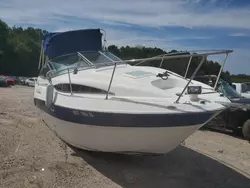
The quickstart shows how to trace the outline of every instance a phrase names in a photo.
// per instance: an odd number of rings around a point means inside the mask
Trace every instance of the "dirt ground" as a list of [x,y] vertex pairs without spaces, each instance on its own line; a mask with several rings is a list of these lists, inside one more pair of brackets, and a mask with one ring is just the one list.
[[39,113],[33,103],[33,88],[21,86],[15,86],[11,88],[0,88],[0,188],[40,188],[44,187],[49,188],[75,188],[86,187],[92,188],[119,187],[146,188],[171,187],[184,188],[188,187],[192,188],[196,187],[209,188],[215,187],[226,188],[245,188],[250,187],[250,145],[247,141],[224,134],[207,131],[198,131],[185,141],[185,144],[180,146],[173,151],[163,156],[127,156],[111,154],[95,153],[80,150],[68,146],[55,136],[53,132],[45,125],[39,117]]

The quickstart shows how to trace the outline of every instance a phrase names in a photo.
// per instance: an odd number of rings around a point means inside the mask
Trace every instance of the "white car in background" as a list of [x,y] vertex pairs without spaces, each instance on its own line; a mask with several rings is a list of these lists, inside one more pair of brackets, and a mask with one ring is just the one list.
[[36,80],[37,82],[37,78],[35,77],[31,78],[29,78],[25,80],[25,85],[34,87],[35,85]]

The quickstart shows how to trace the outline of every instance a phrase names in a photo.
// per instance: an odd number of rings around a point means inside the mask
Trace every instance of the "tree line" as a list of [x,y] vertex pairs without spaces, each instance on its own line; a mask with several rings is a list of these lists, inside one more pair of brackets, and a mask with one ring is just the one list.
[[[38,63],[40,54],[41,44],[42,38],[48,31],[37,28],[27,27],[29,28],[15,27],[10,27],[4,22],[0,19],[0,75],[26,76],[29,77],[38,75]],[[142,46],[130,47],[132,46],[126,46],[118,47],[114,45],[108,46],[108,50],[116,55],[122,59],[146,58],[168,53],[175,53],[179,51],[173,50],[167,52],[159,48],[155,48]],[[189,58],[175,58],[170,60],[164,60],[168,62],[162,64],[162,68],[168,69],[184,76],[185,70],[187,66]],[[213,74],[217,75],[220,69],[220,63],[206,60],[197,75],[204,75]],[[250,81],[250,75],[238,74],[240,75],[231,75],[228,71],[222,72],[222,78],[228,81],[235,81],[239,82],[246,81]],[[188,73],[188,77],[190,76],[198,65],[200,61],[200,57],[196,57],[191,60],[190,68]],[[147,65],[154,66],[158,67],[160,64],[160,60],[155,60],[143,63],[143,65]],[[188,52],[183,51],[182,54],[187,54]]]

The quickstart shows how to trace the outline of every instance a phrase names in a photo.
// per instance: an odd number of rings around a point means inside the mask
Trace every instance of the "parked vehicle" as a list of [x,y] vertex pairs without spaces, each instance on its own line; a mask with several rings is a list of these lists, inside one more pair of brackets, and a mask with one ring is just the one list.
[[247,85],[247,92],[249,92],[250,94],[250,82],[245,82],[243,83]]
[[245,83],[233,83],[232,85],[235,90],[244,97],[249,98],[250,98],[250,90],[248,89],[248,85]]
[[9,86],[8,83],[5,78],[0,76],[0,87],[5,87]]
[[[224,128],[230,130],[231,130],[238,134],[238,133],[242,133],[245,139],[250,140],[250,99],[244,97],[233,88],[232,84],[231,84],[227,82],[222,79],[219,79],[219,81],[215,90],[221,93],[221,97],[227,97],[231,102],[228,109],[222,113],[221,112],[220,116],[224,122],[224,127],[221,127],[221,125],[216,125],[216,127]],[[207,75],[203,76],[197,76],[193,79],[199,81],[211,86],[214,86],[216,82],[217,78],[217,76],[213,75]],[[216,102],[220,103],[220,100]]]
[[25,80],[29,79],[26,77],[17,77],[16,80],[16,84],[21,85],[25,85]]
[[35,77],[31,78],[29,78],[25,80],[25,85],[34,87],[35,85],[36,80],[37,82],[37,78]]
[[12,78],[7,76],[1,75],[0,76],[1,77],[3,78],[7,81],[8,85],[15,85],[15,79]]

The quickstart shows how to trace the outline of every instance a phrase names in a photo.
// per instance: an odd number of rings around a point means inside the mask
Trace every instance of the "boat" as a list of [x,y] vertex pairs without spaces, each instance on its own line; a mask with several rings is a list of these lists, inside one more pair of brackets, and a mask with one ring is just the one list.
[[[239,93],[235,90],[234,83],[231,83],[224,80],[216,75],[205,75],[203,76],[196,76],[194,79],[203,83],[212,85],[214,87],[209,90],[215,90],[219,92],[221,97],[216,99],[216,102],[221,104],[227,107],[227,109],[222,113],[220,115],[217,120],[220,119],[223,121],[220,123],[214,123],[208,124],[205,126],[221,131],[227,131],[229,130],[249,141],[250,141],[250,98],[248,98]],[[231,102],[225,102],[224,98],[226,98]],[[217,85],[216,84],[216,80],[218,80]]]
[[250,84],[248,83],[249,84],[245,83],[232,83],[232,85],[237,92],[243,97],[250,99]]
[[163,154],[167,153],[175,148],[206,123],[210,121],[226,108],[222,105],[214,102],[212,96],[209,101],[202,96],[213,94],[202,94],[202,87],[206,87],[205,84],[192,80],[208,55],[229,54],[232,50],[225,50],[185,55],[181,55],[177,57],[201,57],[201,62],[189,80],[173,72],[157,67],[131,65],[130,63],[154,60],[167,60],[176,56],[167,56],[137,59],[123,60],[109,52],[105,44],[106,38],[105,30],[97,29],[83,29],[63,32],[50,33],[44,36],[41,47],[39,66],[40,72],[34,90],[34,105],[40,109],[40,116],[46,123],[52,126],[57,136],[68,144],[81,149],[92,151],[132,154]]

